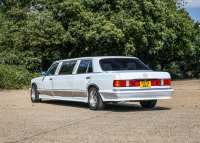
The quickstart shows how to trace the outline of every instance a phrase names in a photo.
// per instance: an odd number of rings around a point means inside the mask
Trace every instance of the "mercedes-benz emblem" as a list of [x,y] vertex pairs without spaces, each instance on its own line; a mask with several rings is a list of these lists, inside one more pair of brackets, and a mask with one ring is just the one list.
[[147,75],[149,74],[145,73],[143,74],[144,78],[147,78],[149,76]]

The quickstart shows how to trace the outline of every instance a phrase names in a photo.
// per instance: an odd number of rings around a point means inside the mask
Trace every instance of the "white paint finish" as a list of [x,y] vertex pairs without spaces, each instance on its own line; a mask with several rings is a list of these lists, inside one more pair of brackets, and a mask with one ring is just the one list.
[[52,90],[52,79],[56,76],[53,75],[51,76],[45,76],[41,79],[40,77],[40,81],[36,82],[37,83],[39,82],[41,84],[37,84],[37,87],[38,89],[47,90]]
[[63,62],[60,62],[55,72],[55,75],[58,75]]
[[82,60],[78,60],[75,65],[73,70],[72,74],[76,74],[78,67],[81,61]]
[[41,88],[42,79],[46,76],[42,76],[42,77],[35,78],[31,80],[31,86],[34,82],[37,86],[37,88]]
[[[142,89],[139,87],[113,87],[113,80],[124,80],[143,79],[147,80],[148,79],[171,79],[169,73],[165,72],[155,72],[151,70],[143,71],[133,71],[135,70],[129,71],[124,70],[122,71],[112,71],[106,72],[102,71],[101,66],[100,68],[99,60],[105,58],[136,58],[134,57],[128,57],[108,56],[106,57],[89,57],[72,59],[56,61],[55,63],[61,62],[60,63],[56,71],[56,76],[48,76],[36,78],[31,81],[36,83],[39,89],[44,89],[48,91],[52,91],[53,90],[57,91],[76,92],[82,92],[87,91],[88,84],[94,84],[98,86],[101,95],[104,102],[115,101],[137,101],[141,100],[164,99],[170,99],[171,94],[173,93],[173,89],[170,89],[170,86],[153,86],[147,89]],[[81,60],[92,60],[93,66],[93,72],[95,73],[89,74],[76,74],[79,65]],[[58,75],[62,63],[67,61],[77,61],[72,74],[68,75]],[[41,95],[40,99],[41,98],[46,98],[60,100],[74,101],[87,102],[87,97],[70,97],[54,96],[54,97],[46,95]],[[48,80],[52,77],[52,81]],[[86,77],[91,77],[87,80]]]
[[69,91],[73,89],[73,80],[75,77],[75,75],[70,74],[68,75],[60,75],[54,76],[53,81],[53,88],[51,89],[55,90],[59,90],[57,91],[62,90],[67,90]]
[[112,91],[113,90],[105,91],[100,91],[101,96],[103,100],[104,101],[108,102],[109,101],[133,101],[142,100],[165,99],[169,99],[173,92],[173,89],[169,88],[171,89],[156,89],[136,90]]
[[79,91],[83,91],[86,92],[87,90],[88,83],[90,82],[92,75],[93,74],[88,74],[90,73],[86,74],[77,74],[74,76],[73,83],[73,88],[72,89],[79,92]]
[[105,73],[99,73],[93,74],[91,79],[90,83],[92,83],[96,84],[99,88],[101,91],[101,89],[106,90],[113,89],[113,80],[117,80],[115,79],[119,80],[119,74],[108,73],[104,72]]
[[[159,72],[149,71],[151,72],[147,71],[130,71],[128,72],[120,73],[120,78],[124,80],[129,79],[169,79],[171,78],[169,74],[170,73],[164,72]],[[144,75],[145,73],[147,76],[146,78]]]

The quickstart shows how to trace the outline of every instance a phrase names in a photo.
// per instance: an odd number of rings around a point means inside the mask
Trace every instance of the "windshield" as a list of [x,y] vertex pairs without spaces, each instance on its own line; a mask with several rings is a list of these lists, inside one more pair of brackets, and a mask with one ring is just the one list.
[[100,65],[103,71],[112,71],[127,70],[150,70],[150,68],[149,68],[143,63],[138,59],[128,58],[111,58],[109,59],[101,59],[100,61]]

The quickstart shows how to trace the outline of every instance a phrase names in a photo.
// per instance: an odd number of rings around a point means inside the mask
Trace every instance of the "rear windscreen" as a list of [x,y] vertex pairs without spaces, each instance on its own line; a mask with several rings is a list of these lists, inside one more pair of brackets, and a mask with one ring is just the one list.
[[149,68],[143,63],[138,59],[128,58],[111,58],[109,59],[101,59],[100,61],[100,65],[103,71],[112,71],[127,70],[150,70],[150,68]]

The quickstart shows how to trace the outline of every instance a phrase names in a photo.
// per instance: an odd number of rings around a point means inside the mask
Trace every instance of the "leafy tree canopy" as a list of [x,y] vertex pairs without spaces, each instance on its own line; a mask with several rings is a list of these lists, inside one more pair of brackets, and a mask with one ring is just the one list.
[[[199,76],[194,69],[194,65],[199,65],[199,33],[198,35],[199,28],[189,16],[189,15],[176,0],[117,0],[113,1],[107,0],[25,0],[21,1],[17,0],[0,0],[0,48],[1,64],[22,65],[31,72],[35,71],[46,70],[54,60],[86,56],[120,55],[133,56],[138,57],[154,70],[164,70],[168,71],[177,77],[188,77]],[[191,58],[195,57],[194,63],[191,65]]]

